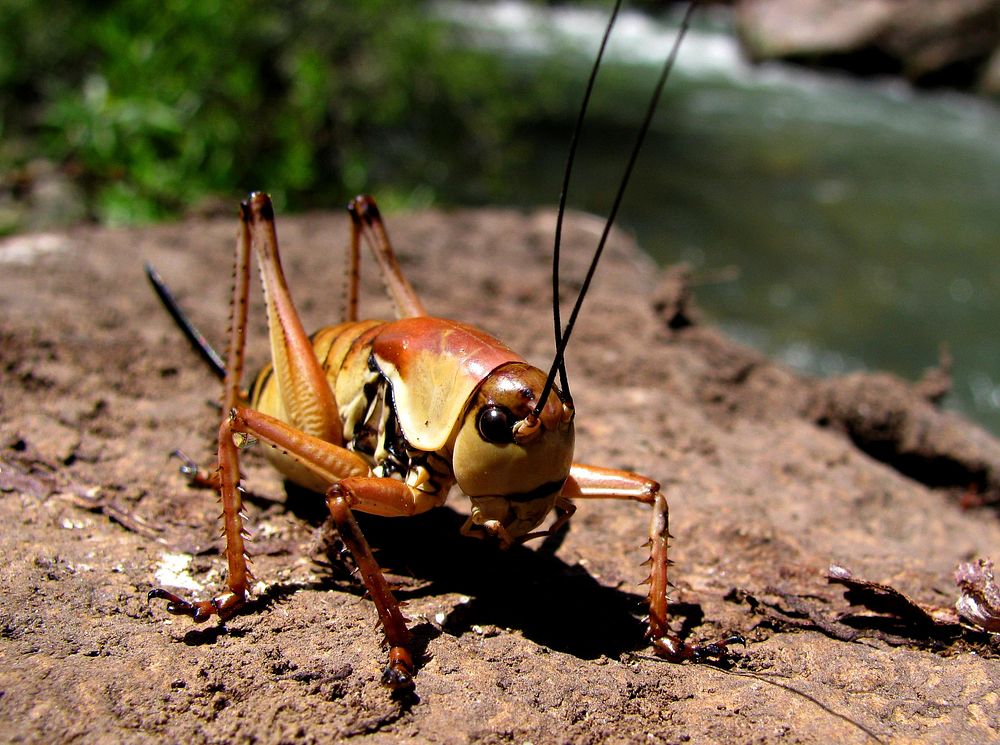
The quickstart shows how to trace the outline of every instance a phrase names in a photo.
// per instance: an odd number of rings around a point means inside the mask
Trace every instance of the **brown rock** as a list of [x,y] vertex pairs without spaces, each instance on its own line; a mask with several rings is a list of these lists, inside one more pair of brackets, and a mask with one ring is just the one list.
[[899,73],[919,84],[944,84],[970,87],[981,79],[988,59],[1000,45],[1000,1],[988,0],[744,0],[737,7],[737,29],[749,57],[756,60],[786,59],[814,64],[837,66],[862,74]]
[[[642,543],[649,514],[641,505],[583,501],[561,546],[502,552],[457,534],[463,515],[446,506],[418,519],[364,519],[362,526],[404,597],[426,657],[417,673],[416,698],[395,700],[378,682],[382,657],[372,606],[346,572],[307,559],[323,514],[316,496],[288,491],[252,449],[245,466],[250,525],[263,545],[253,569],[264,583],[250,612],[219,626],[198,627],[146,604],[145,593],[165,576],[202,586],[201,597],[219,588],[224,564],[216,552],[218,504],[212,494],[189,489],[165,454],[178,447],[208,464],[218,426],[218,383],[186,346],[144,282],[142,261],[153,261],[207,337],[220,344],[227,322],[234,223],[225,218],[125,231],[78,229],[66,235],[68,249],[3,267],[0,277],[0,556],[0,691],[1,739],[35,742],[325,742],[361,735],[380,742],[745,742],[988,741],[1000,727],[995,698],[1000,669],[996,648],[981,640],[891,642],[877,636],[852,644],[831,620],[847,608],[842,592],[829,588],[825,568],[836,562],[919,603],[954,603],[954,565],[1000,546],[1000,522],[994,509],[963,509],[946,489],[931,488],[857,446],[883,413],[919,451],[937,436],[936,452],[976,452],[994,470],[997,442],[973,425],[937,410],[904,383],[860,378],[841,384],[812,381],[733,343],[704,323],[667,332],[652,308],[656,271],[620,233],[611,242],[568,353],[578,410],[578,459],[636,470],[661,480],[670,500],[676,627],[699,642],[738,632],[749,639],[734,675],[702,665],[671,665],[647,658],[641,622]],[[541,365],[551,356],[547,249],[554,213],[481,210],[386,215],[406,270],[431,311],[483,326]],[[278,217],[287,276],[308,328],[331,322],[338,312],[344,215]],[[565,231],[567,297],[585,269],[595,230],[591,217],[573,215]],[[391,310],[368,264],[362,312],[378,318]],[[250,369],[264,360],[266,325],[256,299],[251,319]],[[115,510],[101,510],[57,496],[93,493]]]

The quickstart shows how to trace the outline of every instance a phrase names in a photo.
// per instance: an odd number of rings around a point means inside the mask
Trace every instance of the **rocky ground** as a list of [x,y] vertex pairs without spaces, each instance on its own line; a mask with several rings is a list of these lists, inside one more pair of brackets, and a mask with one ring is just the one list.
[[[259,593],[249,612],[224,624],[198,627],[144,598],[155,585],[203,596],[222,587],[216,500],[187,486],[166,454],[178,447],[208,463],[217,422],[218,384],[185,344],[144,282],[142,261],[153,261],[208,336],[220,344],[227,318],[234,219],[119,231],[89,228],[9,239],[0,245],[0,621],[0,740],[8,742],[324,742],[338,740],[522,743],[630,741],[685,742],[982,742],[1000,739],[998,646],[988,635],[956,624],[954,568],[1000,546],[1000,443],[973,425],[935,407],[947,383],[942,370],[914,386],[882,374],[823,381],[807,379],[729,341],[697,317],[681,272],[658,273],[624,236],[615,236],[568,356],[578,410],[578,459],[640,471],[662,481],[671,501],[675,627],[698,642],[740,633],[748,640],[728,665],[667,664],[649,657],[642,638],[640,568],[647,513],[639,504],[583,503],[563,540],[503,552],[458,534],[464,500],[419,518],[362,522],[397,585],[425,657],[411,696],[393,696],[378,683],[383,658],[373,609],[330,546],[320,499],[285,487],[260,457],[250,457],[246,477]],[[551,352],[548,295],[551,212],[466,211],[389,215],[405,269],[432,312],[483,326],[544,367]],[[280,219],[287,273],[308,327],[331,322],[340,308],[344,216],[326,214]],[[600,223],[577,215],[567,231],[565,277],[580,277]],[[912,602],[884,588],[827,580],[830,564],[898,589]],[[375,280],[366,284],[366,311],[376,317],[390,312]],[[267,352],[260,312],[253,322],[251,356],[259,364]]]

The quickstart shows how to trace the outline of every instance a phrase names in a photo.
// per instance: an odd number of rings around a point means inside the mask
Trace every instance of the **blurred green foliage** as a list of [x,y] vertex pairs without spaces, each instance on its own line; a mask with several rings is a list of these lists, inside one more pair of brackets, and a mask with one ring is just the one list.
[[[271,191],[279,205],[298,209],[338,203],[359,190],[374,190],[390,201],[414,203],[433,201],[447,181],[462,178],[466,198],[486,197],[489,179],[499,177],[507,139],[528,108],[524,79],[494,55],[454,44],[444,27],[432,19],[423,4],[406,0],[229,0],[99,0],[88,4],[40,0],[5,0],[0,5],[0,172],[10,173],[39,157],[53,162],[83,188],[87,215],[108,223],[134,222],[160,218],[194,207],[217,195],[229,198],[255,187]],[[454,173],[460,163],[469,163],[468,174]]]

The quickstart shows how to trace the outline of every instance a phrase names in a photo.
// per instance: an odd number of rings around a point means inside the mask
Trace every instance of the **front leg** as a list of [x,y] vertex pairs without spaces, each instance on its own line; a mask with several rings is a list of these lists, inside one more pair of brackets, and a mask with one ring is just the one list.
[[647,633],[655,654],[673,662],[725,655],[727,644],[742,641],[741,637],[733,636],[721,642],[700,646],[691,645],[685,642],[669,628],[669,615],[668,544],[670,537],[668,530],[669,514],[666,497],[662,494],[658,483],[634,473],[574,463],[562,492],[563,496],[572,499],[595,499],[604,498],[632,500],[652,505],[648,544],[650,555],[643,565],[650,567],[650,574],[644,583],[648,583],[647,603],[649,611]]

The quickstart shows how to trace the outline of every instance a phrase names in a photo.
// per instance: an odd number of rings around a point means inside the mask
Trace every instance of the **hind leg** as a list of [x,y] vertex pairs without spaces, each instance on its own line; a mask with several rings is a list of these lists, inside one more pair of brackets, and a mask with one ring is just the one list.
[[[357,253],[358,242],[363,239],[371,250],[375,258],[389,294],[395,305],[397,318],[427,316],[426,310],[401,270],[374,198],[366,195],[355,197],[347,206],[352,219],[351,247],[352,265],[352,278],[356,275]],[[356,314],[356,298],[353,306]]]

